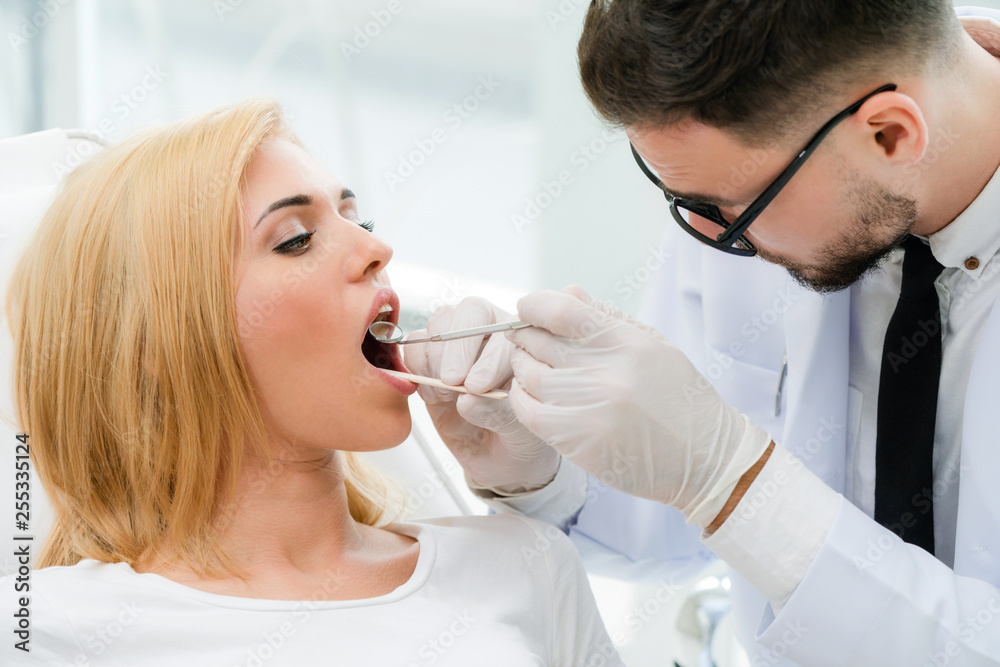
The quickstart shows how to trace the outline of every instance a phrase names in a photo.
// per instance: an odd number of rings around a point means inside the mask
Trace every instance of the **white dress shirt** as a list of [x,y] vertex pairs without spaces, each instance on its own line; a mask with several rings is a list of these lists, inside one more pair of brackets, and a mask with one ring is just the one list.
[[[941,311],[942,337],[942,362],[935,430],[933,468],[933,500],[935,556],[949,567],[953,567],[964,402],[973,361],[986,321],[1000,292],[1000,258],[996,255],[1000,244],[1000,172],[996,173],[974,203],[948,226],[929,237],[932,254],[945,268],[935,283]],[[903,250],[896,250],[882,272],[864,284],[852,286],[850,348],[850,376],[849,420],[847,437],[848,457],[845,496],[870,516],[874,516],[877,410],[882,348],[889,322],[900,292]]]

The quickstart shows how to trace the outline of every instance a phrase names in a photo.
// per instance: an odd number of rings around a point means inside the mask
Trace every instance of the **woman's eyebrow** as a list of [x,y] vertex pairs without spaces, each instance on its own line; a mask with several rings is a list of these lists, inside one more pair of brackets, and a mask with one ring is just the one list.
[[[313,204],[313,199],[310,195],[300,194],[278,200],[269,205],[267,209],[262,214],[254,226],[255,229],[265,217],[271,213],[279,209],[292,206],[307,206]],[[341,191],[341,200],[355,198],[355,193],[351,190],[346,188]]]
[[312,204],[313,200],[311,196],[303,194],[292,196],[278,200],[269,205],[267,209],[262,214],[254,226],[255,229],[265,217],[271,213],[279,209],[292,206],[307,206]]

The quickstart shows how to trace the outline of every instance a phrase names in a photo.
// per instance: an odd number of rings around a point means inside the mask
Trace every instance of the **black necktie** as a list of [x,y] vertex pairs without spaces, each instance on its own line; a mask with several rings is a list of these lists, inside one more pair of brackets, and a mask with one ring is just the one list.
[[883,349],[878,399],[875,495],[875,521],[899,534],[907,542],[934,553],[934,536],[932,495],[933,483],[932,472],[934,435],[942,354],[940,308],[934,281],[944,268],[933,256],[928,245],[911,235],[903,245],[905,249],[901,293],[887,331]]

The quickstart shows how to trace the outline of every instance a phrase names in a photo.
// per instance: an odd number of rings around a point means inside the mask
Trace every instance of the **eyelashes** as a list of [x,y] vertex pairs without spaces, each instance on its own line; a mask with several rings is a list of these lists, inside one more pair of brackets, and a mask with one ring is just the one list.
[[316,232],[310,232],[301,234],[281,244],[274,249],[274,251],[280,254],[294,254],[299,250],[307,251],[308,247],[299,245],[308,242],[315,233]]
[[[303,252],[308,250],[309,246],[305,245],[316,232],[307,232],[299,235],[281,244],[274,249],[276,253],[289,255],[294,254],[301,250]],[[373,219],[369,219],[358,223],[360,227],[369,232],[373,232],[375,224]]]

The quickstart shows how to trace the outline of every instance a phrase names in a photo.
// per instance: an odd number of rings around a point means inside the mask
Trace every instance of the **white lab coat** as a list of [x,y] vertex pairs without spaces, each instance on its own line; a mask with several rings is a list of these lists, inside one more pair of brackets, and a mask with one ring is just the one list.
[[[995,420],[1000,410],[1000,307],[994,307],[977,352],[965,403],[954,571],[919,548],[907,545],[845,500],[829,537],[802,583],[776,619],[766,601],[737,575],[733,590],[735,626],[753,665],[1000,665],[1000,431]],[[824,297],[797,286],[783,269],[758,260],[731,256],[703,246],[673,225],[665,233],[671,260],[649,283],[642,318],[660,329],[687,353],[725,399],[740,408],[837,492],[844,490],[847,432],[859,428],[858,391],[848,386],[850,290]],[[667,507],[599,486],[572,529],[632,559],[688,560],[707,556],[696,527],[686,525],[679,513]],[[780,415],[775,415],[776,395],[786,350],[788,374],[784,384]],[[1000,17],[1000,12],[975,9],[976,14]]]

